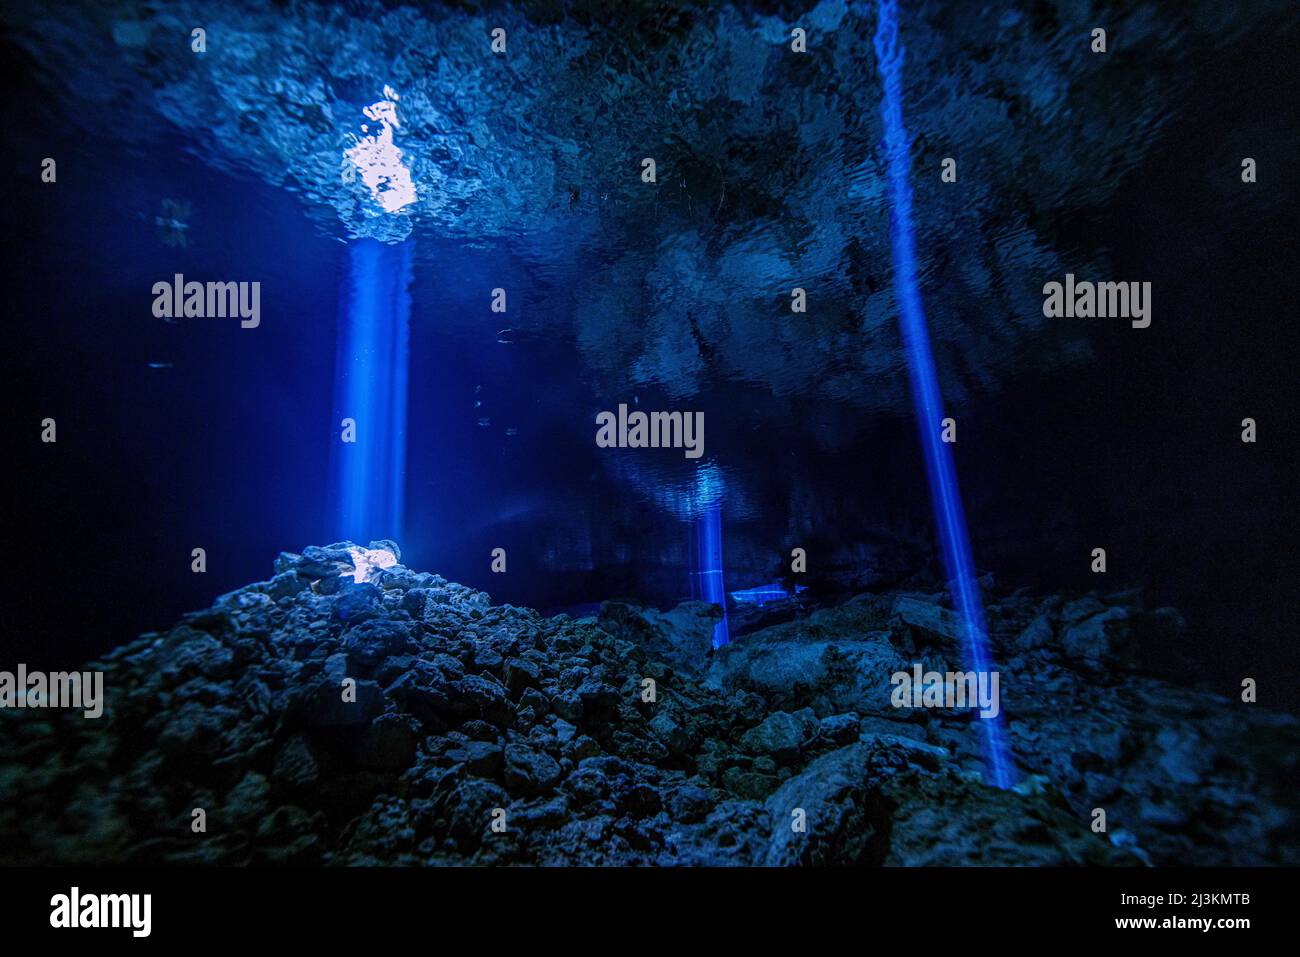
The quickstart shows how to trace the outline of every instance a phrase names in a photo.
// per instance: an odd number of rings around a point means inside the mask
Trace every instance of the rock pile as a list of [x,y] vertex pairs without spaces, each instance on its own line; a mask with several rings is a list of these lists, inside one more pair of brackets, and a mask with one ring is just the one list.
[[[1296,817],[1287,802],[1295,772],[1297,722],[1137,675],[1135,650],[1174,638],[1181,623],[1173,611],[1142,612],[1132,597],[1037,601],[1018,594],[990,604],[990,621],[1003,671],[1003,710],[1023,782],[1005,793],[982,784],[973,719],[947,710],[897,711],[891,705],[889,675],[917,661],[960,667],[952,621],[934,595],[872,595],[755,633],[713,654],[706,641],[716,619],[711,610],[692,606],[668,615],[611,602],[597,619],[548,618],[398,563],[356,574],[355,545],[345,543],[279,556],[272,579],[231,592],[163,634],[148,634],[93,666],[105,670],[106,709],[98,722],[67,713],[0,711],[0,863],[443,864],[1095,864],[1297,862]],[[1093,807],[1107,809],[1108,833],[1091,831]],[[396,544],[370,543],[400,559]]]

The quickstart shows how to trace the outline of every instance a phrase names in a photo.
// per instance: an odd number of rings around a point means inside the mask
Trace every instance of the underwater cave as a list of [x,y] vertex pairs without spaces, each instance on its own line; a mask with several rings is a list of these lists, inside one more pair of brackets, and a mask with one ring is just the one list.
[[1297,448],[1288,405],[1296,367],[1295,163],[1300,17],[1293,3],[1012,3],[993,9],[935,0],[562,3],[7,2],[0,20],[7,88],[8,254],[14,569],[0,656],[0,864],[8,865],[1153,866],[1295,865],[1300,859],[1295,794],[1300,668],[1293,632]]

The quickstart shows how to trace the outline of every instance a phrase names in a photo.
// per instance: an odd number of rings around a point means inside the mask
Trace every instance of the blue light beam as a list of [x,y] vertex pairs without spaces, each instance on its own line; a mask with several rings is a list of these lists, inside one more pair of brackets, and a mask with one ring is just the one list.
[[721,509],[725,486],[723,475],[714,465],[706,464],[697,467],[689,497],[689,514],[693,515],[692,538],[692,598],[722,606],[723,618],[715,625],[712,641],[713,647],[717,648],[729,643],[729,628],[723,559]]
[[407,406],[408,401],[411,243],[391,245],[365,238],[350,244],[346,279],[342,290],[335,384],[335,423],[350,418],[356,422],[355,443],[340,442],[334,453],[337,488],[336,527],[341,538],[363,544],[385,538],[400,541],[403,520]]
[[[928,329],[918,286],[910,182],[910,142],[903,118],[902,64],[904,51],[899,39],[897,0],[879,0],[874,46],[883,88],[884,143],[893,205],[891,218],[896,294],[899,301],[901,325],[914,402],[945,566],[955,604],[965,626],[968,663],[977,673],[989,672],[991,665],[985,622],[951,450],[939,435],[943,406],[931,350]],[[997,788],[1010,788],[1014,782],[1014,769],[999,718],[981,718],[986,775]]]
[[724,580],[722,546],[721,505],[717,501],[706,506],[696,521],[696,558],[699,571],[699,590],[702,600],[722,606],[723,618],[715,625],[712,644],[715,649],[729,643],[729,627],[726,609],[726,594]]

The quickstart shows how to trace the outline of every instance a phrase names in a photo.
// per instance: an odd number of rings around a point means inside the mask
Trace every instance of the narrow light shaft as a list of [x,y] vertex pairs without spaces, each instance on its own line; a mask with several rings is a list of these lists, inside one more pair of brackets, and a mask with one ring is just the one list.
[[[991,666],[986,627],[951,450],[941,439],[940,427],[943,405],[931,351],[928,330],[917,281],[910,181],[910,143],[902,115],[902,48],[898,35],[897,0],[881,0],[874,43],[883,89],[883,117],[887,172],[893,204],[891,218],[896,292],[899,303],[904,350],[908,360],[911,386],[945,566],[955,604],[964,624],[969,665],[976,672],[988,672]],[[998,718],[979,720],[984,732],[984,756],[988,777],[995,786],[1008,789],[1014,783],[1013,766]]]
[[364,544],[378,538],[400,539],[402,529],[408,389],[411,258],[411,243],[390,245],[366,238],[350,244],[346,277],[342,288],[335,389],[336,428],[341,430],[343,419],[355,420],[355,443],[340,442],[335,454],[337,485],[337,530],[340,537]]
[[720,605],[723,610],[723,619],[714,626],[713,647],[719,647],[729,642],[729,629],[726,608],[727,597],[724,582],[720,502],[713,502],[704,506],[696,520],[696,562],[699,594],[703,601]]

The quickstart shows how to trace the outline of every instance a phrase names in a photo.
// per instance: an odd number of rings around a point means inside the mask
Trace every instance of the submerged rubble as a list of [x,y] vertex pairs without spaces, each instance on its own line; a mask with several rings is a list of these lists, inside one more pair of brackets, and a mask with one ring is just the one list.
[[[1022,780],[1011,792],[984,785],[970,713],[892,708],[889,675],[918,661],[940,670],[960,666],[957,640],[937,594],[868,594],[709,650],[716,610],[694,603],[668,615],[609,602],[597,619],[543,618],[530,609],[492,605],[486,594],[402,566],[396,544],[375,541],[365,553],[349,542],[278,557],[273,578],[229,593],[164,633],[146,635],[91,666],[105,670],[106,708],[100,721],[66,713],[0,711],[0,863],[801,865],[852,864],[1295,864],[1300,858],[1293,796],[1300,722],[1140,675],[1140,654],[1176,640],[1182,622],[1173,610],[1144,611],[1133,595],[1040,598],[990,594],[990,629],[1002,670],[1003,710]],[[352,556],[391,551],[359,576]],[[1106,811],[1107,832],[1093,833],[1094,807]]]

